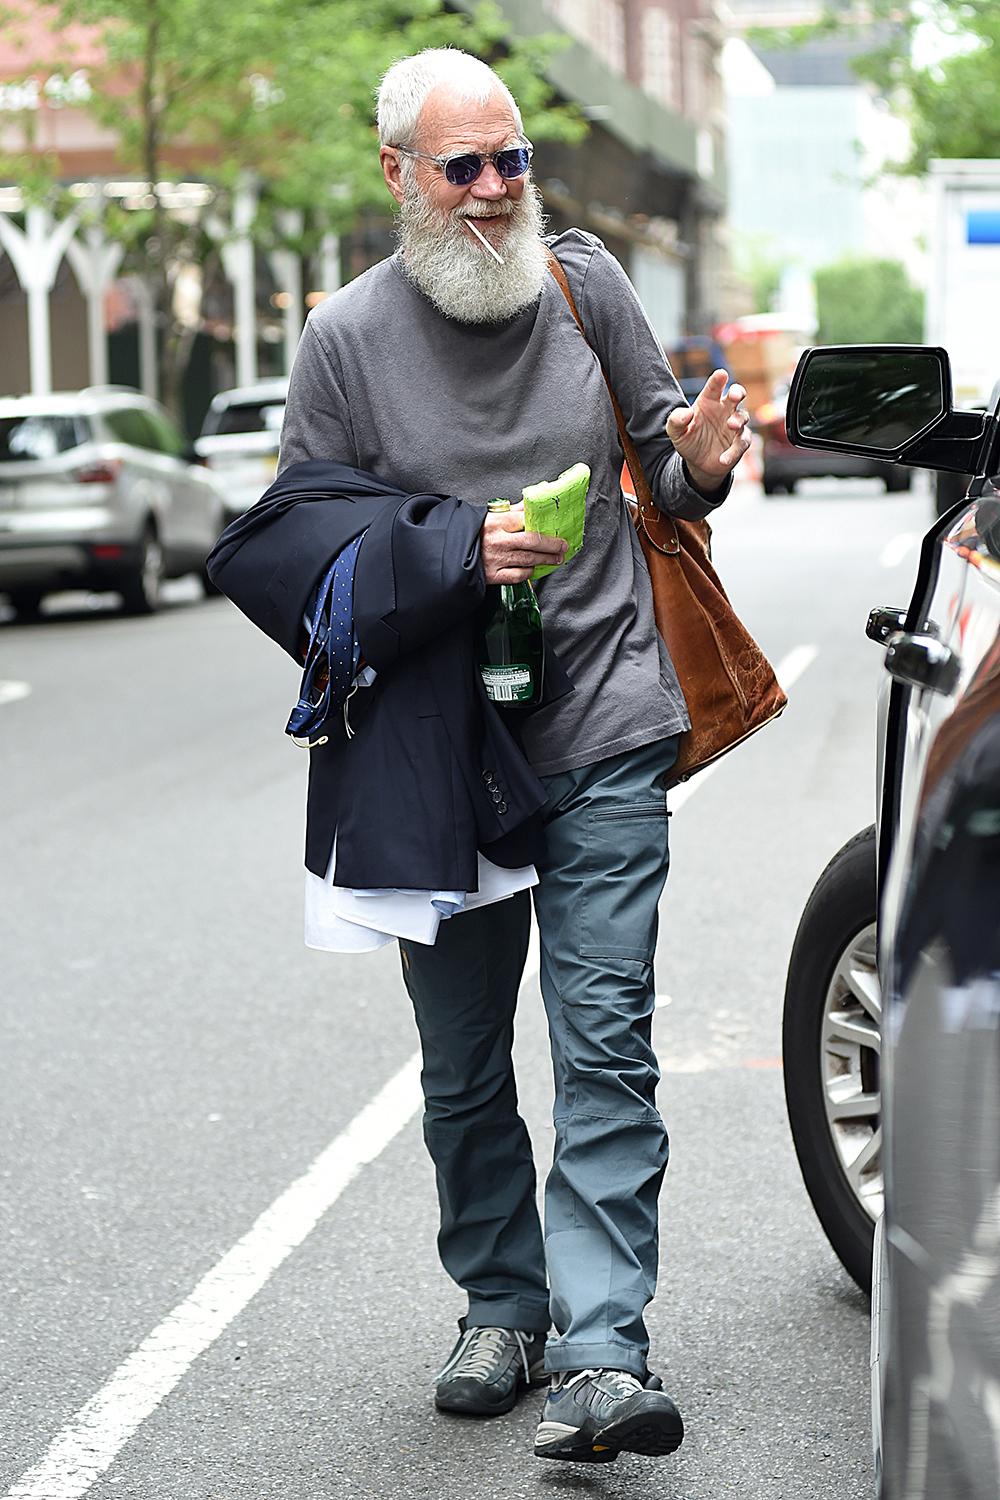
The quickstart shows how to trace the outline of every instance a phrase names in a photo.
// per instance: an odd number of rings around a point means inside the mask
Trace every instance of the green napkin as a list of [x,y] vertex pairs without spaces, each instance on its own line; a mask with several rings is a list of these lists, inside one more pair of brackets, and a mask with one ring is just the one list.
[[563,566],[580,550],[584,536],[585,508],[590,478],[590,468],[581,462],[562,473],[556,480],[525,487],[522,491],[525,530],[566,540],[569,545],[562,564],[537,566],[532,573],[532,580],[536,580],[554,571],[556,566]]

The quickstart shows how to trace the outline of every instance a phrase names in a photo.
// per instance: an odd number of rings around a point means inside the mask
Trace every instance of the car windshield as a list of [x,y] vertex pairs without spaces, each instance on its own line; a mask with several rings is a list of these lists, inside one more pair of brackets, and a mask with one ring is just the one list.
[[280,432],[284,410],[284,402],[266,401],[249,402],[231,405],[218,412],[210,411],[205,423],[204,436],[264,432]]
[[86,440],[86,429],[73,415],[33,414],[32,415],[0,418],[0,462],[21,462],[29,460],[47,460],[76,447]]

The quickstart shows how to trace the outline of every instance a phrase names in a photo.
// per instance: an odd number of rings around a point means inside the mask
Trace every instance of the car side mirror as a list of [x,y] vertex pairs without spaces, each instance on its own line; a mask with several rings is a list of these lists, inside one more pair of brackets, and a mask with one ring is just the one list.
[[986,413],[955,411],[952,407],[952,386],[949,360],[945,349],[925,346],[846,345],[809,349],[801,356],[790,386],[785,417],[789,440],[797,446],[846,452],[921,467],[975,475],[988,425]]

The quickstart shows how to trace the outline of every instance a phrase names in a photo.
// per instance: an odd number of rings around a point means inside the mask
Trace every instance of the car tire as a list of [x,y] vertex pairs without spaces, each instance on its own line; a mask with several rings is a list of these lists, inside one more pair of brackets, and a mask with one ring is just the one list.
[[122,576],[118,584],[122,599],[122,612],[127,615],[136,616],[152,614],[160,607],[161,591],[164,575],[164,560],[163,551],[154,527],[148,522],[140,539],[138,560],[131,570]]
[[765,474],[762,480],[762,488],[765,496],[772,496],[783,488],[778,482],[770,478]]
[[902,493],[910,490],[912,481],[912,471],[907,468],[897,467],[886,473],[884,477],[885,489],[887,493]]
[[37,621],[41,615],[41,603],[46,594],[44,590],[32,587],[21,587],[6,590],[11,605],[14,609],[18,620],[22,622],[28,622]]
[[874,825],[855,836],[835,855],[815,885],[800,921],[789,964],[783,1014],[783,1058],[786,1101],[793,1140],[805,1186],[827,1238],[850,1276],[866,1293],[871,1291],[873,1237],[882,1199],[879,1069],[881,1010],[876,961],[877,876]]

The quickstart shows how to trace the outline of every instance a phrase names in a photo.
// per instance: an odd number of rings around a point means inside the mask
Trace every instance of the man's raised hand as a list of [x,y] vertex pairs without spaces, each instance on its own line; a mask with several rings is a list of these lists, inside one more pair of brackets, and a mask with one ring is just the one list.
[[750,417],[738,405],[747,395],[743,386],[732,384],[723,396],[729,376],[725,370],[716,370],[710,377],[691,407],[676,407],[668,417],[666,431],[676,450],[683,459],[694,487],[708,494],[718,490],[750,445],[750,437],[746,429]]

